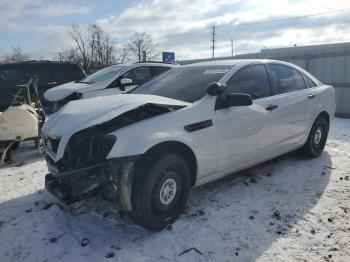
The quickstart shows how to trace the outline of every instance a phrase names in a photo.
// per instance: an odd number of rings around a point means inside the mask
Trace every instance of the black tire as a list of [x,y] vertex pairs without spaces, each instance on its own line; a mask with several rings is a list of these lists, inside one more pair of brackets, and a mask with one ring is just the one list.
[[322,115],[321,115],[316,118],[316,119],[313,124],[305,144],[302,148],[302,152],[308,157],[309,157],[313,158],[318,156],[321,154],[325,147],[328,135],[329,127],[329,123],[326,117]]
[[191,187],[190,171],[188,165],[184,159],[177,154],[169,153],[162,156],[159,155],[140,162],[136,168],[132,192],[132,208],[131,217],[133,221],[147,229],[154,231],[158,231],[163,229],[168,225],[172,223],[180,216],[184,209],[188,199]]

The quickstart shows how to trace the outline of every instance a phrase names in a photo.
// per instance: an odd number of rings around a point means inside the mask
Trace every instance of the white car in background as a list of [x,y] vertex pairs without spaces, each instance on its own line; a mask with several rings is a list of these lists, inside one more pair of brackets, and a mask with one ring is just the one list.
[[127,92],[140,85],[141,85],[155,77],[177,66],[176,64],[157,62],[139,62],[141,63],[127,64],[120,64],[111,66],[100,70],[92,74],[81,80],[67,83],[50,89],[44,93],[45,100],[51,102],[53,108],[49,109],[51,113],[56,111],[70,101],[80,99],[102,96],[114,95]]
[[201,185],[300,148],[307,156],[314,157],[321,155],[326,143],[329,127],[335,112],[335,99],[333,87],[325,85],[303,69],[289,63],[270,60],[232,60],[200,63],[178,67],[135,89],[129,94],[95,98],[71,102],[50,118],[42,129],[49,172],[45,179],[45,185],[48,191],[67,204],[101,193],[107,198],[117,202],[127,211],[135,222],[151,230],[161,230],[168,224],[174,222],[184,209],[192,187]]

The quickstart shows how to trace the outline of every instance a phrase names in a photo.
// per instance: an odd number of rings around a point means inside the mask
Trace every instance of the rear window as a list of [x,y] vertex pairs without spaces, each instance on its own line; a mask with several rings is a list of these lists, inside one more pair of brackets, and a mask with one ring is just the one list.
[[307,88],[310,88],[318,86],[310,79],[310,78],[303,74],[303,75],[305,82]]

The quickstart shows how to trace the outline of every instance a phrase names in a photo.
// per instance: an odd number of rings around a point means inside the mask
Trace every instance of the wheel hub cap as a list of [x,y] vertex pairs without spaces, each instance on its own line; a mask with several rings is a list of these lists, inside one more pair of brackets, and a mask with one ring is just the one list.
[[314,138],[314,142],[316,145],[320,144],[322,136],[322,131],[320,127],[315,131]]
[[177,182],[173,179],[167,179],[163,184],[160,191],[160,200],[163,205],[168,205],[174,200],[176,193],[177,188],[176,183]]

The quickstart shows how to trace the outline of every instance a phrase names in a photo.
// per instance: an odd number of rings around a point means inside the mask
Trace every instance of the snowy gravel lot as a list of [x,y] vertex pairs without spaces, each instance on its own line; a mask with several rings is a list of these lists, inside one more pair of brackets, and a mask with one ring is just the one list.
[[336,118],[333,123],[325,152],[318,158],[309,160],[292,153],[227,178],[193,190],[186,212],[176,223],[162,232],[156,233],[149,232],[133,224],[123,217],[109,204],[99,199],[90,200],[67,207],[60,206],[44,189],[44,177],[47,171],[45,162],[38,156],[31,145],[22,145],[14,155],[14,165],[0,168],[0,261],[166,261],[350,261],[350,120]]

